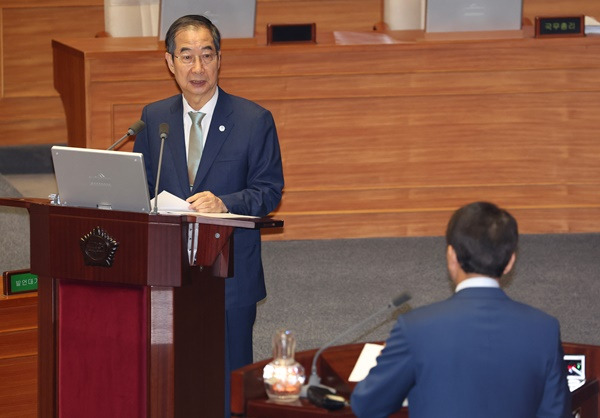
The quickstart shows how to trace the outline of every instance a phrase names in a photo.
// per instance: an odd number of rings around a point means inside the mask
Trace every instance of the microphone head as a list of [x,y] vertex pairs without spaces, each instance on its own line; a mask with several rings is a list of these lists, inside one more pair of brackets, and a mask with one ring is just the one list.
[[139,133],[140,131],[144,129],[146,125],[142,120],[138,120],[129,127],[128,132],[129,135],[135,135]]
[[411,298],[410,294],[409,294],[405,292],[397,296],[392,300],[392,304],[394,307],[398,307],[403,304],[409,301]]
[[169,125],[166,123],[161,123],[159,126],[159,134],[162,139],[166,138],[168,136],[169,132]]

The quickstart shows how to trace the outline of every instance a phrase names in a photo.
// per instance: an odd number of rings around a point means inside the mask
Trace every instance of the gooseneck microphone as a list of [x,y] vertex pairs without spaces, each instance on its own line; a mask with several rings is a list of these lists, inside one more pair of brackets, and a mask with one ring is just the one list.
[[114,149],[131,136],[137,134],[144,129],[146,125],[145,124],[142,120],[138,120],[130,126],[125,135],[123,136],[109,147],[107,150],[112,150]]
[[166,123],[161,123],[159,126],[159,134],[161,142],[158,165],[157,169],[157,173],[155,185],[154,204],[153,213],[156,214],[158,213],[158,193],[162,164],[162,160],[164,147],[164,143],[169,133],[169,125]]
[[161,140],[165,140],[167,137],[169,133],[169,125],[166,123],[161,123],[159,126],[159,135]]
[[[389,309],[396,308],[409,301],[412,297],[407,293],[402,293],[396,297],[383,308],[351,327],[323,346],[317,351],[312,361],[311,374],[308,383],[302,387],[301,394],[300,396],[305,397],[307,396],[308,388],[312,386],[323,387],[327,387],[320,384],[321,380],[317,372],[317,361],[319,357],[324,350],[337,343],[349,334],[356,331],[377,316],[382,314]],[[336,392],[333,389],[329,388],[332,392]]]

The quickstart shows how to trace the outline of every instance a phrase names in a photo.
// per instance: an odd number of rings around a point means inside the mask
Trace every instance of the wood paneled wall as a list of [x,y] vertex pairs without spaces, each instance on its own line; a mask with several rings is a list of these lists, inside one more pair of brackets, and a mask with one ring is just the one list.
[[594,0],[523,0],[523,16],[533,22],[536,16],[550,16],[583,15],[592,16],[600,20],[600,3]]
[[2,67],[0,73],[0,128],[2,132],[0,136],[0,146],[7,145],[37,144],[65,142],[66,134],[65,116],[61,100],[53,86],[51,38],[59,36],[92,37],[104,28],[103,0],[0,0],[0,31],[1,37],[0,62]]
[[[597,162],[600,151],[595,135],[600,100],[600,69],[598,37],[572,40],[532,40],[431,43],[384,45],[318,45],[311,49],[293,45],[249,50],[242,47],[225,51],[221,85],[230,92],[255,100],[274,112],[282,143],[286,176],[284,199],[276,215],[286,220],[285,231],[268,239],[338,238],[343,237],[440,235],[451,210],[474,199],[488,199],[508,207],[520,218],[523,233],[600,231],[599,171]],[[5,129],[0,144],[64,142],[67,136],[64,113],[52,84],[50,38],[90,38],[102,29],[102,6],[98,0],[75,4],[74,0],[37,1],[26,5],[2,0],[2,92],[0,122]],[[140,62],[90,66],[88,75],[100,81],[84,93],[67,70],[58,76],[65,87],[94,98],[81,116],[101,129],[92,131],[89,124],[78,137],[92,136],[103,147],[121,135],[147,101],[140,93],[162,97],[177,91],[163,64],[141,77],[138,70],[148,64],[139,56]],[[381,0],[257,0],[257,46],[264,42],[264,28],[268,22],[316,22],[321,40],[336,29],[368,33],[381,19]],[[590,0],[525,0],[524,17],[532,20],[536,15],[581,14],[600,17],[600,3]],[[118,94],[106,95],[106,86],[118,87]]]
[[[271,79],[286,100],[261,97],[261,102],[287,123],[281,127],[286,183],[285,197],[277,215],[286,221],[283,239],[441,235],[452,209],[473,200],[490,200],[509,208],[519,219],[522,232],[532,233],[600,231],[600,143],[596,140],[595,117],[600,111],[600,39],[587,39],[580,45],[563,40],[403,45],[384,55],[377,48],[339,48],[319,69],[310,66],[311,78],[305,84],[298,84],[301,63],[288,59],[279,66],[271,66]],[[302,56],[308,62],[319,62],[317,51]]]
[[[5,296],[0,292],[0,415],[4,418],[33,417],[37,416],[37,330],[38,326],[37,315],[37,293],[31,293],[20,295]],[[0,279],[0,290],[3,285]]]
[[[53,86],[51,38],[92,37],[104,30],[103,0],[0,0],[0,130],[0,146],[65,142],[67,138],[65,116],[61,102]],[[382,19],[382,0],[257,0],[256,34],[260,38],[264,38],[266,23],[290,23],[317,22],[319,32],[330,32],[336,30],[367,31]],[[524,0],[524,16],[530,18],[543,14],[585,14],[600,17],[600,3],[594,0]]]
[[[285,220],[285,230],[272,239],[300,239],[440,235],[452,209],[472,200],[491,200],[510,209],[518,216],[522,233],[600,232],[600,144],[596,139],[596,116],[600,111],[600,37],[563,39],[527,39],[457,42],[424,42],[360,45],[325,44],[284,46],[242,45],[224,42],[220,86],[256,101],[273,111],[281,141],[286,185],[282,203],[274,215]],[[151,41],[92,40],[57,41],[57,66],[86,68],[79,84],[59,79],[60,89],[72,109],[88,112],[76,117],[87,121],[72,140],[72,145],[105,148],[138,117],[144,104],[178,92],[165,69],[161,50]],[[71,94],[70,85],[85,93],[89,109]],[[139,57],[136,68],[125,68],[128,53]]]
[[[77,37],[88,38],[104,31],[104,0],[0,0],[0,69],[0,146],[13,145],[58,143],[67,141],[67,130],[63,106],[53,84],[51,38]],[[338,29],[351,30],[369,30],[380,18],[380,0],[257,0],[256,36],[265,37],[266,24],[272,22],[317,22],[320,30],[329,31]]]

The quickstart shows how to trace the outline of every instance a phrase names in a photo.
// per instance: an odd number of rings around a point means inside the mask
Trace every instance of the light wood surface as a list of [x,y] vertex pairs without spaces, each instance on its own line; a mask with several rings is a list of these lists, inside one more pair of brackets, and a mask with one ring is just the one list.
[[0,4],[2,46],[1,50],[2,70],[0,76],[1,89],[0,102],[0,125],[3,131],[0,141],[0,145],[44,144],[65,142],[67,131],[62,103],[53,85],[51,38],[57,36],[92,37],[104,28],[103,2],[98,0],[52,0],[12,1],[2,0]]
[[[63,143],[67,141],[67,129],[64,109],[53,84],[51,39],[56,38],[73,37],[92,38],[104,31],[104,0],[0,0],[0,63],[2,67],[0,74],[0,124],[3,134],[0,138],[0,146]],[[257,0],[256,36],[262,40],[266,39],[266,23],[316,22],[322,31],[343,30],[368,30],[381,19],[381,5],[379,0]]]
[[[0,145],[44,144],[66,142],[67,130],[64,111],[53,85],[51,38],[92,37],[104,31],[104,0],[0,0],[0,60],[2,67],[0,74],[0,124],[4,132],[0,139]],[[265,42],[267,23],[296,23],[315,22],[320,36],[335,31],[368,31],[383,20],[383,2],[379,0],[257,0],[256,35],[260,42]],[[586,14],[600,18],[600,3],[593,0],[524,0],[523,17],[533,22],[536,15]]]
[[2,418],[32,418],[37,416],[37,355],[0,360],[0,374],[2,377],[0,385],[0,400],[2,407]]
[[0,405],[1,410],[0,415],[7,418],[26,417],[35,417],[37,413],[37,293],[7,296],[2,295],[2,281],[0,281]]
[[[597,158],[600,153],[595,136],[599,86],[598,39],[594,37],[571,39],[401,42],[391,45],[377,44],[372,29],[382,21],[381,0],[257,0],[256,39],[240,41],[225,40],[221,84],[228,92],[254,100],[273,111],[281,139],[286,180],[285,199],[275,215],[286,220],[284,234],[268,234],[267,239],[289,239],[424,235],[440,235],[451,210],[471,200],[488,198],[518,213],[522,233],[599,231],[600,227]],[[110,47],[93,37],[103,30],[103,0],[36,0],[25,3],[14,0],[0,0],[2,18],[0,123],[3,128],[0,145],[66,142],[68,131],[70,144],[105,148],[124,133],[146,103],[178,92],[162,60],[162,45],[156,40],[113,39]],[[295,23],[317,22],[317,46],[265,46],[264,29],[267,23]],[[585,14],[600,17],[600,3],[589,0],[524,0],[523,17],[532,22],[537,15]],[[51,39],[62,39],[63,69],[53,74]],[[355,45],[334,44],[334,30]],[[72,100],[61,100],[55,88],[72,95]],[[398,33],[389,34],[398,41],[409,39]]]
[[[274,112],[281,143],[286,183],[283,200],[275,215],[287,222],[282,234],[268,234],[267,239],[347,238],[393,236],[440,235],[452,210],[472,200],[491,200],[513,211],[518,217],[522,233],[587,232],[600,231],[599,164],[600,146],[595,138],[595,116],[600,110],[600,36],[572,39],[519,39],[476,41],[417,41],[388,44],[337,44],[332,41],[311,45],[269,47],[252,41],[224,41],[220,85],[226,90],[255,101]],[[55,41],[58,71],[67,62],[69,68],[84,68],[84,75],[56,81],[67,108],[72,107],[86,124],[75,123],[70,128],[72,145],[105,148],[139,117],[144,104],[179,92],[162,59],[162,47],[151,38],[130,39],[72,39]],[[85,107],[73,92],[85,92]],[[135,67],[127,65],[132,54],[137,57]],[[393,39],[402,39],[403,33],[389,32]]]

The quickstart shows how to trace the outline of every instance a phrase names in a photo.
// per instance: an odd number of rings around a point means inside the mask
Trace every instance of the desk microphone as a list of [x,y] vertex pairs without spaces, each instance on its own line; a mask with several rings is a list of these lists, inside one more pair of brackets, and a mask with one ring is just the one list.
[[321,353],[327,348],[339,342],[344,337],[360,328],[377,316],[392,308],[397,308],[411,299],[411,296],[407,293],[403,293],[393,299],[393,300],[384,307],[367,318],[351,327],[319,349],[316,353],[312,361],[311,374],[308,383],[302,387],[301,393],[300,397],[307,397],[308,389],[312,386],[328,388],[333,394],[336,391],[321,384],[321,380],[317,372],[317,361]]
[[164,147],[164,143],[169,133],[169,125],[166,123],[161,123],[159,126],[159,134],[161,142],[157,172],[155,187],[154,206],[153,213],[156,214],[158,213],[158,193],[160,177],[162,165],[162,160]]
[[138,134],[138,133],[144,129],[146,125],[145,124],[142,120],[138,120],[130,126],[125,135],[123,136],[109,147],[107,150],[112,150],[118,146],[124,141],[130,137],[130,136]]

